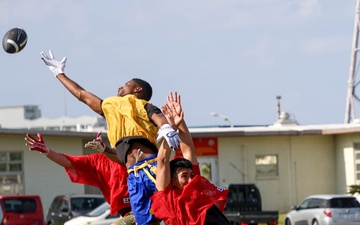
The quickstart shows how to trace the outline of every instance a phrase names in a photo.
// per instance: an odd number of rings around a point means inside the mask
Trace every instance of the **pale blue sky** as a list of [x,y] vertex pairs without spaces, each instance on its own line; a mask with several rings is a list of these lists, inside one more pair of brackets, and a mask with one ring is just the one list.
[[177,90],[181,94],[188,126],[227,125],[223,119],[211,117],[210,112],[216,112],[227,115],[237,125],[273,124],[276,119],[276,95],[282,95],[281,110],[291,113],[300,124],[324,124],[344,122],[346,100],[355,12],[356,0],[337,1],[319,0],[165,0],[160,1],[116,0],[103,1],[87,0],[69,1],[61,0],[0,0],[0,36],[15,26],[26,30],[29,40],[24,50],[17,54],[0,53],[0,71],[2,79],[0,93],[0,106],[39,104],[44,118],[53,118],[65,116],[97,115],[69,94],[41,61],[39,52],[51,49],[57,59],[68,58],[65,73],[85,88],[102,98],[115,95],[119,86],[134,77],[145,79],[153,85],[154,93],[151,102],[159,106],[165,102],[165,98],[169,91]]

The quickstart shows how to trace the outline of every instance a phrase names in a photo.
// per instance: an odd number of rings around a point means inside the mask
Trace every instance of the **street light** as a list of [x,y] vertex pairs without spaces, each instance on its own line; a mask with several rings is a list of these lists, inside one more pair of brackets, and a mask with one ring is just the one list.
[[210,116],[217,117],[221,117],[225,119],[223,120],[229,122],[231,128],[235,127],[234,126],[232,122],[231,121],[228,116],[214,112],[212,112],[211,111]]

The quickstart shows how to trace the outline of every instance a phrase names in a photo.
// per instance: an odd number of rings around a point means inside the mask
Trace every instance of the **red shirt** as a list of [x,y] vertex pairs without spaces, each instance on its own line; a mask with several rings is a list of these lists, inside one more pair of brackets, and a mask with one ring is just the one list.
[[222,212],[224,209],[228,193],[228,191],[217,187],[208,181],[206,178],[197,175],[181,190],[176,188],[170,183],[165,190],[157,192],[151,197],[152,202],[152,210],[156,217],[163,220],[166,224],[177,225],[200,225],[204,224],[206,217],[206,211],[215,204]]
[[126,207],[130,207],[130,203],[128,190],[127,183],[127,177],[128,175],[126,167],[124,165],[116,163],[112,161],[102,154],[92,154],[90,155],[77,156],[65,155],[70,161],[72,165],[73,169],[65,169],[71,181],[75,183],[79,183],[94,186],[99,188],[107,202],[110,204],[110,211],[112,215],[118,214],[118,211]]

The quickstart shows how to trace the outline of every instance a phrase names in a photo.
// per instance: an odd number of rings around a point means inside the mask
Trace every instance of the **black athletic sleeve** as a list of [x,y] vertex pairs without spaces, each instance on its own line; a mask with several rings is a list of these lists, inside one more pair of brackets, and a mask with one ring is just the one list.
[[144,106],[145,108],[145,109],[147,112],[148,117],[151,122],[154,123],[151,118],[152,118],[152,116],[155,112],[155,114],[159,114],[162,113],[160,109],[156,106],[150,103],[148,103]]
[[[106,119],[104,114],[103,111],[100,115],[104,118]],[[101,104],[100,102],[101,105],[101,109],[102,107],[103,99],[102,101],[101,99]]]

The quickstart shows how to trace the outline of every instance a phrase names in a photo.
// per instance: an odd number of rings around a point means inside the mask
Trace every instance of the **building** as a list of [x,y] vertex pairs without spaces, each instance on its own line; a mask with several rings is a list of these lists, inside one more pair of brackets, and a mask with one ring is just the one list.
[[[278,103],[278,118],[273,125],[240,127],[232,125],[225,127],[190,128],[196,148],[202,174],[218,186],[225,187],[233,183],[255,183],[261,191],[264,210],[278,210],[282,212],[286,212],[305,197],[312,194],[347,193],[349,185],[360,184],[360,124],[300,125],[286,112],[280,112],[280,106]],[[41,118],[41,111],[37,105],[26,105],[23,106],[0,107],[0,194],[37,194],[41,196],[44,206],[44,211],[48,209],[52,200],[56,195],[66,193],[100,193],[97,189],[86,185],[72,184],[62,168],[38,153],[29,151],[25,145],[24,137],[26,133],[34,134],[42,133],[48,147],[60,152],[73,155],[81,155],[94,153],[94,151],[84,148],[84,144],[95,138],[97,130],[106,130],[106,123],[103,118],[86,116],[75,118],[62,117],[55,119],[49,119]]]
[[38,105],[20,105],[18,106],[6,106],[0,107],[0,128],[21,129],[53,130],[58,131],[90,131],[90,132],[102,130],[106,130],[107,128],[106,122],[104,118],[99,116],[82,116],[77,118],[63,117],[53,119],[41,118],[41,111]]
[[288,211],[293,205],[297,204],[305,197],[312,194],[328,194],[332,193],[347,194],[348,186],[360,183],[359,171],[360,167],[360,138],[359,134],[360,128],[359,124],[336,124],[334,125],[290,126],[278,127],[274,126],[262,127],[232,128],[218,128],[190,129],[194,139],[213,138],[218,141],[218,154],[201,160],[211,162],[215,177],[211,180],[220,186],[226,186],[232,183],[255,183],[261,191],[263,200],[263,209],[268,210],[278,210],[282,212]]
[[[305,197],[312,194],[319,194],[336,193],[343,194],[347,193],[349,185],[360,184],[360,124],[335,124],[333,125],[310,125],[306,126],[298,125],[276,126],[228,127],[190,128],[196,147],[202,173],[218,186],[225,187],[232,183],[255,183],[261,191],[264,210],[279,210],[279,212],[286,212]],[[60,152],[75,155],[80,155],[93,153],[93,151],[83,147],[85,143],[96,136],[96,132],[86,132],[16,129],[0,129],[0,194],[16,193],[37,194],[41,196],[44,206],[44,211],[48,209],[51,201],[55,195],[65,193],[93,193],[97,191],[87,186],[76,184],[72,184],[63,169],[37,152],[30,152],[24,144],[24,135],[29,132],[34,135],[38,132],[42,133],[48,147]]]

